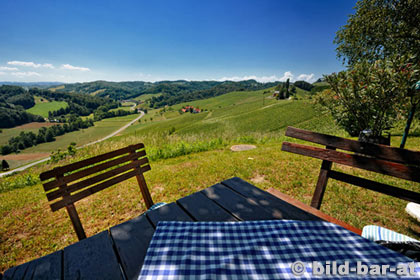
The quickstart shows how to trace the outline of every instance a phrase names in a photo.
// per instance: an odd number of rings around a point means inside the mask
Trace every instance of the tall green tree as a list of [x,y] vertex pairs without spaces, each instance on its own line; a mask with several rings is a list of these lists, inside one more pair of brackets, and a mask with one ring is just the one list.
[[350,15],[346,25],[340,28],[336,35],[334,42],[338,45],[337,50],[337,56],[350,66],[364,59],[372,61],[385,58],[394,55],[416,56],[418,60],[420,57],[420,4],[418,0],[361,0],[356,3],[355,10],[355,14]]
[[289,88],[290,84],[290,79],[288,78],[285,85],[285,97],[287,100],[290,96]]
[[367,60],[356,63],[351,69],[327,76],[326,79],[332,88],[325,90],[317,97],[317,101],[329,110],[338,124],[343,128],[352,136],[357,136],[359,132],[365,129],[371,129],[374,136],[381,136],[382,132],[391,128],[402,112],[407,112],[407,104],[400,101],[406,98],[408,88],[411,80],[419,78],[420,72],[419,65],[414,65],[401,58],[378,60],[372,63]]
[[[355,14],[350,16],[347,22],[336,34],[334,42],[338,45],[337,50],[337,56],[345,63],[352,67],[359,62],[367,60],[371,62],[378,60],[400,59],[402,57],[410,62],[405,65],[418,65],[420,62],[420,4],[419,0],[359,0],[355,7]],[[415,81],[412,80],[417,73],[405,71],[412,74],[406,76],[404,81],[400,81],[399,85],[406,84],[407,86],[404,90],[405,94],[398,102],[408,104],[406,112],[404,113],[407,117],[407,123],[402,141],[400,147],[403,148],[409,131],[412,119],[416,110],[419,105],[419,101],[414,90]]]

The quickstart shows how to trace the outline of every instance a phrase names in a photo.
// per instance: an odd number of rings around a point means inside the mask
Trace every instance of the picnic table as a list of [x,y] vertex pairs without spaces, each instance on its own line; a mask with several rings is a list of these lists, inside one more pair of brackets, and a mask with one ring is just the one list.
[[83,240],[51,254],[7,270],[4,275],[3,279],[137,279],[141,269],[150,242],[159,221],[248,221],[286,219],[291,220],[321,220],[319,217],[296,207],[268,193],[237,177],[234,177],[156,209]]

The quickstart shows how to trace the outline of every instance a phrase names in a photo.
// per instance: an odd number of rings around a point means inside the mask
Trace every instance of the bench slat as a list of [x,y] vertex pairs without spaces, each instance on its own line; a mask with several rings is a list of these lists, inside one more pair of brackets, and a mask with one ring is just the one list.
[[354,185],[368,189],[402,199],[408,201],[414,202],[416,203],[420,203],[420,194],[412,191],[392,186],[378,182],[344,173],[336,171],[331,170],[329,173],[329,177],[333,179],[341,181]]
[[62,177],[62,181],[55,180],[44,184],[44,190],[47,191],[51,190],[60,186],[60,183],[69,183],[81,178],[112,167],[117,165],[137,159],[146,155],[145,150],[139,152],[120,157],[100,164],[95,166],[90,167],[86,169],[78,171],[69,175]]
[[143,142],[138,144],[132,145],[113,151],[93,157],[64,166],[54,168],[54,169],[41,173],[40,176],[41,182],[51,178],[85,167],[90,165],[96,163],[130,152],[134,150],[138,150],[144,148]]
[[374,157],[382,159],[401,163],[417,165],[420,166],[420,152],[377,144],[367,143],[319,133],[292,127],[288,127],[286,131],[286,136],[292,137],[298,139],[305,140],[310,142],[333,147],[340,149],[354,152],[373,156]]
[[71,193],[89,186],[91,185],[112,177],[129,170],[148,163],[148,158],[142,158],[141,160],[137,160],[125,165],[116,168],[95,176],[67,186],[66,188],[55,190],[46,194],[49,201],[56,199],[66,194]]
[[298,144],[295,143],[283,142],[282,150],[285,151],[316,158],[363,169],[412,181],[416,182],[420,182],[420,168],[407,166],[402,164],[378,159],[371,158],[354,154],[349,154],[332,150]]
[[[94,186],[82,191],[51,204],[52,211],[56,211],[69,204],[73,203],[90,195],[100,191],[106,188],[123,181],[135,176],[138,174],[138,169],[131,171],[118,176],[111,179],[98,184]],[[149,170],[151,166],[147,165],[141,168],[141,172],[145,172]]]

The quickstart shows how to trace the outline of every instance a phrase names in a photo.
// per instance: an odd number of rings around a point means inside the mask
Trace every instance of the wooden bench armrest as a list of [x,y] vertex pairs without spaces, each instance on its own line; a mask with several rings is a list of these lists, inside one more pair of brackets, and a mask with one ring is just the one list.
[[328,215],[317,209],[305,204],[302,202],[293,198],[290,196],[283,193],[276,189],[270,188],[268,192],[278,198],[301,209],[314,215],[326,221],[336,224],[349,230],[359,235],[361,235],[362,231],[361,230],[332,217]]

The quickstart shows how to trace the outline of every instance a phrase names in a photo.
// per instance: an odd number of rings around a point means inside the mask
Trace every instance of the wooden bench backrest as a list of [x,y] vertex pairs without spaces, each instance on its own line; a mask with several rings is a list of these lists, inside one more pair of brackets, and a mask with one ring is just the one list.
[[[420,152],[383,145],[362,142],[300,129],[291,127],[287,127],[286,136],[326,146],[326,149],[322,148],[294,143],[284,142],[282,146],[282,150],[323,160],[314,195],[310,206],[320,209],[328,178],[334,179],[409,201],[417,203],[420,203],[420,193],[415,192],[396,187],[337,171],[331,170],[332,162],[379,173],[395,177],[420,183]],[[344,150],[339,152],[335,149]]]
[[50,206],[53,212],[66,207],[79,240],[86,238],[86,236],[75,208],[74,203],[95,193],[135,176],[140,187],[146,205],[149,209],[153,203],[144,178],[143,173],[151,169],[142,143],[140,143],[93,157],[67,165],[58,167],[40,174],[40,178],[43,182],[43,186],[48,200],[52,202]]

